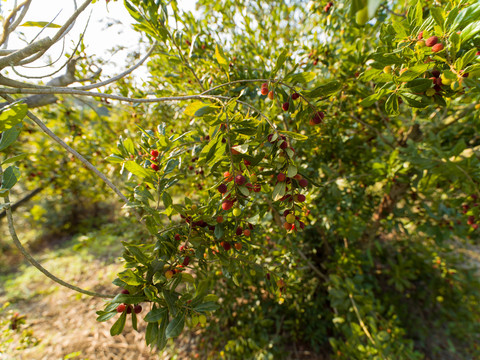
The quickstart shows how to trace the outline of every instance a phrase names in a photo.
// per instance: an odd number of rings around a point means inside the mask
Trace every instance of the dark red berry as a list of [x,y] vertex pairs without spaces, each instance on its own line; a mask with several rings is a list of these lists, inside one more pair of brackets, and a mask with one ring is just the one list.
[[439,70],[432,70],[432,76],[434,76],[436,78],[440,77],[440,73],[441,74]]
[[159,169],[158,165],[152,163],[151,166],[151,167],[154,171],[158,171]]
[[240,186],[245,184],[246,182],[246,178],[242,175],[237,175],[235,178],[235,183]]
[[188,265],[190,262],[190,256],[189,258],[188,256],[184,258],[182,265],[184,266],[188,266]]
[[221,194],[222,194],[226,193],[228,189],[226,184],[220,184],[217,189]]
[[282,182],[286,180],[286,175],[282,173],[279,173],[277,176],[277,178],[278,182]]
[[132,306],[131,305],[127,305],[127,314],[131,314],[132,312]]
[[289,107],[289,102],[285,102],[284,104],[283,102],[282,108],[284,111],[288,111]]
[[120,292],[123,294],[129,294],[129,291],[126,289],[124,289]]
[[432,47],[436,44],[438,43],[438,37],[436,36],[432,36],[425,41],[425,45],[428,47]]
[[151,150],[150,154],[151,154],[152,157],[157,158],[159,154],[160,153],[156,150]]
[[225,251],[229,251],[231,248],[231,244],[228,242],[223,241],[220,243],[222,247],[223,247]]
[[175,237],[174,237],[176,241],[179,241],[181,238],[180,234],[175,234]]
[[135,314],[139,314],[142,310],[142,306],[137,304],[137,305],[134,306],[134,310]]
[[238,226],[240,227],[237,227],[236,231],[236,235],[239,236],[243,233],[243,231],[242,227]]
[[299,93],[295,92],[296,93],[293,93],[291,97],[293,99],[291,100],[295,100],[299,98],[300,97]]
[[120,304],[119,306],[118,304],[117,311],[119,313],[123,313],[125,311],[126,307],[126,305],[124,304]]
[[299,180],[299,185],[303,188],[307,187],[308,185],[308,180],[304,179],[300,179],[302,180]]

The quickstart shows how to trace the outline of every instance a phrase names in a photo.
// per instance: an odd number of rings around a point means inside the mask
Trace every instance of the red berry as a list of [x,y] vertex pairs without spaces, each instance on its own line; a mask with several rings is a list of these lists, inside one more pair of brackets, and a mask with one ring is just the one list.
[[233,202],[229,200],[225,200],[222,204],[222,209],[226,211],[230,210],[233,206]]
[[475,219],[474,216],[469,216],[468,219],[467,224],[471,225],[475,223]]
[[255,184],[254,186],[254,190],[253,188],[254,192],[255,192],[257,193],[261,191],[261,185],[259,184]]
[[129,294],[129,291],[126,289],[124,289],[120,292],[123,294]]
[[325,115],[324,114],[322,111],[320,111],[313,115],[313,116],[312,120],[315,125],[320,124],[324,118]]
[[267,140],[271,143],[275,142],[273,141],[272,141],[274,134],[269,134],[267,138]]
[[154,171],[158,171],[159,169],[158,165],[152,163],[151,166],[151,167]]
[[227,170],[224,174],[224,177],[227,182],[230,182],[233,178],[229,172]]
[[283,102],[282,108],[284,111],[288,111],[289,107],[289,102],[285,102],[284,104]]
[[160,153],[156,150],[151,150],[150,154],[151,154],[152,157],[157,158],[159,154]]
[[432,70],[432,76],[436,78],[440,77],[440,73],[441,74],[439,70]]
[[476,56],[480,56],[480,52],[479,50],[476,54]]
[[181,238],[180,234],[175,234],[175,237],[174,237],[176,241],[179,241]]
[[142,306],[137,304],[136,306],[135,304],[134,310],[135,314],[139,314],[142,310]]
[[279,173],[277,176],[277,178],[278,182],[282,182],[286,180],[286,175],[282,173]]
[[236,235],[239,236],[243,233],[243,230],[241,226],[238,226],[236,230]]
[[131,314],[132,312],[132,307],[133,306],[129,305],[127,307],[127,314]]
[[190,262],[190,256],[189,258],[188,256],[184,258],[182,265],[184,266],[188,266],[188,265]]
[[231,244],[228,242],[223,241],[219,244],[224,248],[225,251],[229,251],[231,248]]
[[117,308],[117,312],[119,313],[123,313],[125,311],[126,307],[126,305],[124,304],[120,304]]
[[261,86],[261,88],[267,88],[268,90],[268,83],[263,83]]
[[237,175],[235,178],[235,183],[240,186],[245,184],[246,182],[246,178],[242,175]]
[[418,41],[419,40],[423,39],[423,31],[421,31],[418,35],[417,39],[418,37]]
[[283,141],[280,145],[280,149],[284,150],[285,149],[288,147],[288,143],[285,141]]
[[218,223],[222,223],[224,219],[223,220],[223,216],[217,216],[216,221]]
[[290,209],[289,211],[288,209],[284,211],[283,216],[285,216],[285,217],[290,213]]
[[303,188],[304,188],[308,186],[308,180],[304,179],[302,179],[299,181],[299,185]]
[[441,43],[439,43],[432,46],[432,51],[434,52],[438,52],[444,49],[444,45]]
[[251,164],[251,162],[245,159],[243,161],[245,165],[246,166],[250,166]]
[[304,202],[306,199],[305,195],[301,194],[297,194],[299,195],[296,195],[296,201],[299,202]]
[[264,83],[261,88],[261,94],[265,96],[266,95],[267,95],[269,91],[268,88],[268,84],[266,83]]
[[217,189],[221,194],[222,194],[226,193],[228,189],[226,185],[224,184],[220,184]]
[[300,97],[299,93],[295,92],[296,93],[293,93],[291,97],[293,99],[291,100],[295,100],[299,98]]
[[425,45],[428,47],[432,47],[436,44],[438,43],[438,37],[436,36],[432,36],[425,41]]
[[244,235],[248,237],[249,235],[250,237],[251,231],[249,229],[245,229],[243,232]]
[[268,98],[271,100],[275,99],[274,98],[274,94],[273,90],[269,92],[268,93]]

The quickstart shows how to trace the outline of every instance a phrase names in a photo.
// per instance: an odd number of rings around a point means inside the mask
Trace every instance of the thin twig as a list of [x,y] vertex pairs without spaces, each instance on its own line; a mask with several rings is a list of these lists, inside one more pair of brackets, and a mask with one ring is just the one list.
[[[6,212],[8,224],[9,231],[15,246],[19,249],[22,254],[27,260],[29,262],[46,276],[51,279],[55,282],[65,287],[83,294],[95,297],[108,298],[114,298],[114,295],[104,294],[90,291],[82,289],[74,285],[68,283],[58,278],[52,274],[39,264],[22,245],[15,231],[12,213],[10,205],[10,200],[8,194],[4,197],[4,202],[6,205]],[[0,176],[4,173],[0,164]]]

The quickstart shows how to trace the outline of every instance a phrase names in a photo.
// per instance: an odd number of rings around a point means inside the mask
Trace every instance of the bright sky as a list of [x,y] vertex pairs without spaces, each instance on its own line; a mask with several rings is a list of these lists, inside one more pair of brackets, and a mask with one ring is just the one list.
[[[105,0],[97,0],[95,4],[91,4],[84,13],[80,16],[71,32],[67,35],[65,45],[68,53],[72,51],[85,27],[89,16],[91,15],[84,39],[84,43],[87,48],[86,53],[90,56],[95,55],[102,58],[109,59],[109,65],[103,67],[102,77],[116,74],[126,68],[125,59],[128,54],[139,50],[143,56],[146,46],[139,43],[140,36],[131,28],[132,19],[125,8],[122,0],[112,1],[107,5]],[[33,0],[28,12],[22,24],[28,21],[46,21],[61,25],[71,16],[75,9],[73,0]],[[37,35],[41,28],[37,27],[25,27],[19,26],[16,31],[22,33],[9,37],[8,49],[15,49],[25,46],[25,39],[29,42]],[[9,14],[15,3],[20,3],[24,0],[1,0],[0,5],[1,16],[5,17]],[[38,69],[18,68],[23,74],[36,76],[49,73],[53,67]],[[48,53],[54,61],[62,52],[62,43],[54,46]],[[179,0],[184,9],[194,10],[195,0]],[[45,29],[39,37],[51,36],[55,33],[56,29]],[[112,56],[109,51],[120,46],[126,49],[117,52]],[[55,64],[57,68],[65,62],[66,58],[64,57]],[[76,4],[80,5],[84,1],[78,0]],[[9,72],[9,76],[16,78],[13,73]],[[39,62],[31,65],[40,65],[43,63]],[[139,74],[143,74],[139,68]]]

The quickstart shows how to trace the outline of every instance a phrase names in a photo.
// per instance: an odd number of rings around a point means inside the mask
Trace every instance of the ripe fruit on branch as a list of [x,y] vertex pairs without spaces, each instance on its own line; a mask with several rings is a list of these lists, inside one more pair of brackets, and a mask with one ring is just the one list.
[[240,243],[235,243],[235,245],[234,245],[236,249],[236,250],[240,251],[242,248],[242,244]]
[[287,222],[285,222],[283,226],[284,226],[285,230],[287,230],[287,231],[291,229],[292,228],[292,224],[291,224]]
[[288,145],[287,141],[284,140],[280,145],[280,147],[279,145],[280,149],[284,150],[285,149],[289,146]]
[[240,174],[235,177],[235,183],[240,186],[244,185],[246,182],[246,178],[242,175]]
[[436,90],[432,88],[428,89],[427,89],[425,93],[425,95],[430,97],[435,95],[436,94]]
[[268,98],[271,100],[275,99],[274,98],[274,93],[272,89],[268,94]]
[[251,232],[249,229],[245,229],[243,232],[244,236],[248,236],[246,237],[250,236]]
[[229,182],[233,180],[233,177],[227,170],[224,174],[225,181]]
[[383,70],[385,72],[383,73],[390,74],[392,71],[392,67],[390,66],[385,66]]
[[233,206],[233,201],[227,200],[225,200],[222,204],[222,209],[226,211],[230,210]]
[[124,288],[121,292],[121,294],[129,294],[129,291],[125,289]]
[[284,103],[283,102],[282,108],[284,111],[288,111],[289,107],[289,103],[288,101]]
[[423,38],[423,31],[421,31],[418,35],[418,37],[417,35],[418,40],[422,40]]
[[291,100],[295,100],[299,98],[300,97],[299,93],[295,92],[296,93],[293,93],[291,97],[293,99]]
[[439,40],[437,36],[432,36],[426,40],[425,43],[427,47],[432,47],[439,42],[437,41]]
[[277,176],[277,178],[278,182],[282,182],[286,180],[286,175],[282,173],[279,173]]
[[243,231],[242,227],[240,226],[238,226],[236,230],[236,235],[238,236],[242,235]]
[[118,305],[117,309],[116,309],[118,313],[123,313],[125,311],[126,307],[126,305],[125,304],[122,304]]
[[156,150],[151,150],[151,153],[150,153],[152,157],[157,158],[159,154],[160,153]]
[[436,78],[438,78],[440,75],[440,71],[435,69],[436,70],[432,70],[432,76]]
[[229,251],[231,248],[231,244],[229,242],[223,241],[219,244],[224,248],[225,251]]
[[444,49],[444,45],[441,43],[437,43],[439,44],[436,44],[432,47],[432,51],[435,52],[435,53],[440,51]]
[[267,95],[269,91],[268,90],[268,83],[263,83],[261,87],[261,94],[263,95]]
[[216,221],[218,223],[223,223],[223,216],[217,216]]
[[142,306],[137,304],[137,305],[134,306],[134,310],[135,314],[139,314],[142,310]]
[[315,113],[312,118],[312,122],[316,125],[321,123],[324,118],[325,114],[321,111],[320,111],[316,113]]
[[131,314],[132,312],[132,306],[131,305],[127,305],[127,314]]
[[299,185],[303,188],[307,187],[308,185],[308,180],[304,179],[300,179],[302,180],[299,180]]
[[306,198],[305,195],[301,194],[297,194],[296,196],[295,194],[295,201],[300,202],[305,202]]
[[222,194],[226,193],[228,189],[226,185],[224,184],[220,184],[217,189],[221,194]]
[[151,167],[154,171],[158,171],[159,169],[158,165],[152,163],[151,166]]
[[174,273],[172,270],[169,270],[165,272],[165,276],[167,280],[169,280],[173,277]]
[[186,256],[183,261],[182,265],[184,266],[188,266],[188,265],[190,262],[190,257]]
[[179,241],[181,237],[180,234],[175,234],[175,235],[174,237],[176,241]]
[[364,25],[369,19],[368,12],[368,8],[366,5],[364,8],[357,11],[356,14],[356,23],[359,25]]

